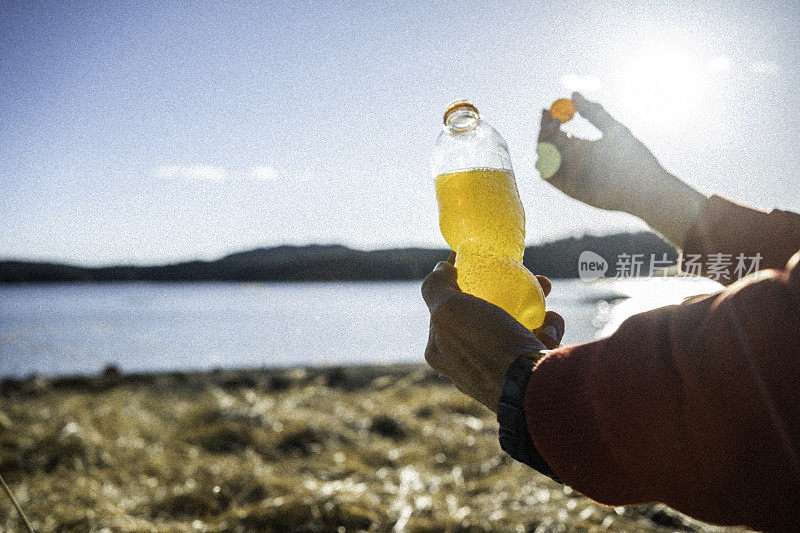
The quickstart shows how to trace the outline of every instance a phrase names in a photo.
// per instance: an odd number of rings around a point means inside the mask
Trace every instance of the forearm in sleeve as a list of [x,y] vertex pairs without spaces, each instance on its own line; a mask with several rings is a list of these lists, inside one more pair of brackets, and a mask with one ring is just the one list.
[[528,383],[524,405],[526,422],[532,441],[544,460],[565,483],[603,504],[620,505],[659,501],[702,520],[727,524],[744,524],[760,529],[800,529],[800,469],[797,454],[800,426],[800,304],[796,281],[798,272],[770,271],[754,282],[736,284],[716,295],[630,317],[610,338],[555,350],[538,362]]

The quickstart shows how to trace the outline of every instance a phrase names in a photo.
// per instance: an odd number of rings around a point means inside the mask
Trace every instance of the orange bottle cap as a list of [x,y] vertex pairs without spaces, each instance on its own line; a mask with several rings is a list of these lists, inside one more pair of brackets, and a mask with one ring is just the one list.
[[570,99],[564,98],[554,101],[550,108],[550,113],[553,118],[563,123],[572,119],[576,111],[573,103]]

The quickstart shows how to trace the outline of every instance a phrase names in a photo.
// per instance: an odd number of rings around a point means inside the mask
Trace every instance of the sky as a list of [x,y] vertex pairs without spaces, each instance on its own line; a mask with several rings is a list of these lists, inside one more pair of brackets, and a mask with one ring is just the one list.
[[[508,142],[526,215],[528,244],[569,236],[641,230],[647,227],[632,216],[584,207],[541,180],[533,165],[541,109],[576,88],[602,104],[647,144],[666,168],[705,193],[718,193],[755,207],[799,210],[800,132],[800,8],[792,2],[763,2],[748,0],[673,2],[526,1],[358,2],[58,2],[3,2],[0,6],[0,258],[63,261],[89,265],[162,263],[199,258],[212,259],[231,252],[280,244],[337,243],[363,249],[409,246],[443,247],[428,160],[448,101],[468,97]],[[568,124],[572,133],[591,137],[598,133],[578,119]]]

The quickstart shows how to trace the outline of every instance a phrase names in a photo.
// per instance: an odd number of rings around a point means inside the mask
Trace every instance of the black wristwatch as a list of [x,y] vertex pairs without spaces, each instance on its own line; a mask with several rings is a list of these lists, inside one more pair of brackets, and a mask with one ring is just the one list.
[[527,426],[524,410],[524,402],[527,386],[532,375],[532,370],[541,353],[535,353],[518,357],[508,368],[503,381],[497,412],[497,419],[500,425],[499,438],[501,448],[514,459],[527,465],[561,484],[562,482],[542,457],[536,448],[530,436]]

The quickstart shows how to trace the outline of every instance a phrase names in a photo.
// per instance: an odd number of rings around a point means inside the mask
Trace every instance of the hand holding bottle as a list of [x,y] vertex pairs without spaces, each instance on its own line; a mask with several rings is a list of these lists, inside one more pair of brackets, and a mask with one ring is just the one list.
[[[422,285],[422,293],[431,314],[429,338],[425,353],[426,360],[431,367],[452,381],[459,390],[496,412],[504,375],[516,357],[545,349],[552,349],[559,345],[564,333],[564,319],[554,311],[547,311],[543,325],[534,331],[530,331],[503,309],[484,300],[463,292],[456,281],[459,274],[454,267],[455,253],[448,260],[439,263]],[[543,276],[536,276],[545,296],[550,292],[551,282]]]
[[561,122],[553,117],[547,109],[543,111],[538,141],[555,145],[560,155],[560,167],[547,181],[566,194],[582,202],[602,209],[622,211],[638,216],[676,245],[682,246],[687,231],[695,219],[706,197],[664,169],[650,150],[609,114],[600,104],[588,100],[576,92],[571,97],[578,112],[602,132],[602,139],[592,141],[572,137],[560,130]]

